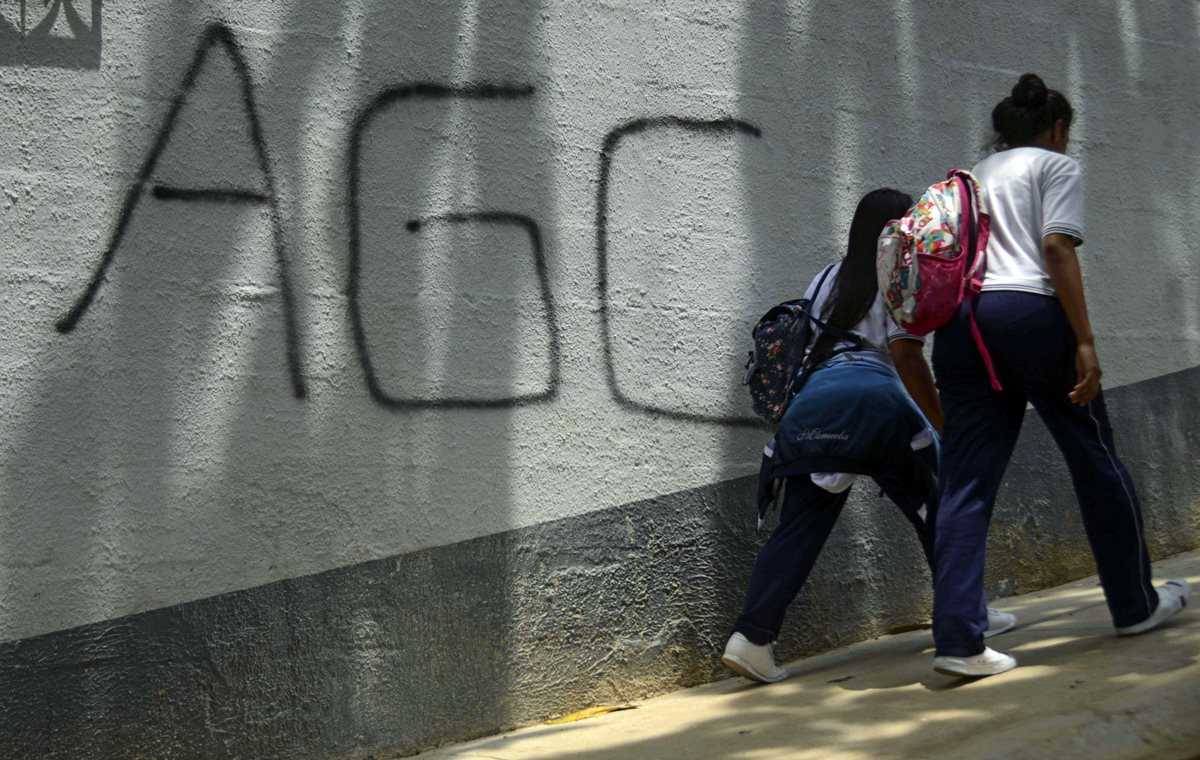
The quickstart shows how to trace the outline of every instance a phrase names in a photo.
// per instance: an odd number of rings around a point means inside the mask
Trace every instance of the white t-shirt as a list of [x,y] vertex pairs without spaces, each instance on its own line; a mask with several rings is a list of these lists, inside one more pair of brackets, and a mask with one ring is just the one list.
[[[877,294],[876,298],[865,318],[855,325],[851,331],[864,338],[868,348],[864,351],[847,352],[853,355],[867,355],[877,358],[883,358],[887,364],[891,365],[890,342],[903,338],[925,342],[922,337],[911,335],[893,321],[886,309],[882,294]],[[819,293],[815,292],[821,279],[820,273],[813,279],[803,297],[812,301],[814,314],[822,318],[841,266],[840,262],[832,266]],[[836,350],[853,345],[847,341],[839,341],[833,349]],[[814,339],[811,345],[816,345]]]
[[1046,234],[1059,233],[1074,237],[1078,246],[1083,242],[1083,196],[1082,175],[1078,162],[1066,155],[1037,147],[1019,147],[996,153],[980,162],[972,171],[985,192],[991,218],[990,236],[987,246],[987,267],[983,290],[1011,290],[1056,295],[1040,251]]

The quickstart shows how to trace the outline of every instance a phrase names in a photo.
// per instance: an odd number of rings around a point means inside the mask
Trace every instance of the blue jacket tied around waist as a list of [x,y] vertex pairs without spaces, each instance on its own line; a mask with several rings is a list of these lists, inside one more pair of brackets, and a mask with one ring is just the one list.
[[879,361],[848,356],[837,356],[811,374],[785,414],[773,440],[766,445],[758,482],[758,504],[760,521],[775,502],[780,478],[817,472],[855,473],[872,477],[897,505],[914,509],[921,504],[932,506],[940,446],[935,431],[904,389],[893,369]]

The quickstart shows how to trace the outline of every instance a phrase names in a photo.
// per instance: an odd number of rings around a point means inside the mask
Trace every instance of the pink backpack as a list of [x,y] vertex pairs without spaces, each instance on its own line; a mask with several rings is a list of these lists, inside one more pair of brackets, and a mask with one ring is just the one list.
[[973,337],[985,364],[993,389],[1002,390],[973,314],[974,296],[981,291],[986,268],[986,249],[990,224],[986,200],[976,179],[967,171],[956,169],[949,172],[946,181],[931,185],[902,218],[887,224],[880,235],[877,252],[877,277],[886,307],[897,324],[914,335],[924,335],[946,324],[957,312],[964,298],[970,298],[970,325]]

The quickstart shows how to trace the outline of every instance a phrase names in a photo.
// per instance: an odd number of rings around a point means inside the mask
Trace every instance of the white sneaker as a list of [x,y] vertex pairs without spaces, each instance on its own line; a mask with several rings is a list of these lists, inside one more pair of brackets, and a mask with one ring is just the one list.
[[1176,614],[1186,606],[1190,593],[1190,586],[1186,580],[1180,579],[1171,579],[1157,589],[1159,597],[1159,605],[1147,619],[1134,625],[1115,628],[1118,636],[1128,636],[1142,633],[1152,630]]
[[743,634],[735,632],[728,641],[721,661],[728,667],[748,679],[765,683],[772,683],[780,681],[787,677],[788,672],[775,664],[771,645],[756,645],[749,641]]
[[978,677],[999,674],[1010,670],[1016,667],[1017,661],[1010,655],[985,647],[984,651],[976,655],[969,657],[938,656],[934,658],[933,667],[935,671],[948,675],[966,677]]
[[997,610],[989,606],[987,609],[987,618],[988,626],[982,635],[985,638],[1004,633],[1015,627],[1017,623],[1017,619],[1015,615]]

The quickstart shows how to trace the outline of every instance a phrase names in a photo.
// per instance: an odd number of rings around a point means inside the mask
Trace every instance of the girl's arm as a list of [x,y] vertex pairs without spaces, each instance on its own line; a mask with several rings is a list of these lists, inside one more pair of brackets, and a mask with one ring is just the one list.
[[1084,295],[1081,273],[1075,249],[1075,242],[1068,234],[1052,233],[1043,237],[1042,252],[1049,276],[1078,343],[1076,355],[1077,383],[1068,395],[1071,401],[1081,406],[1086,405],[1096,398],[1100,391],[1101,370],[1096,352]]
[[903,338],[898,338],[890,342],[890,349],[897,372],[909,394],[939,434],[943,431],[944,418],[939,395],[929,366],[924,357],[922,341]]

